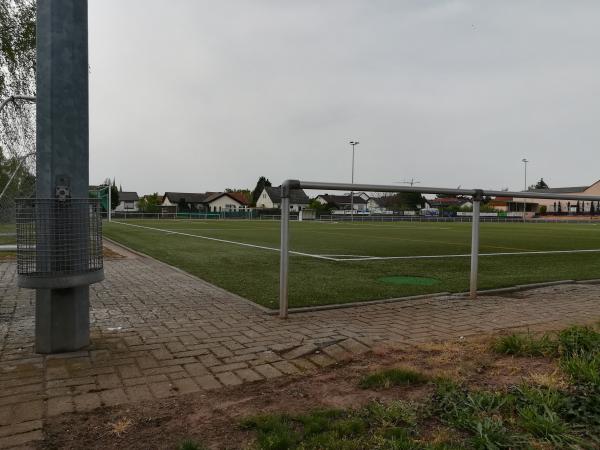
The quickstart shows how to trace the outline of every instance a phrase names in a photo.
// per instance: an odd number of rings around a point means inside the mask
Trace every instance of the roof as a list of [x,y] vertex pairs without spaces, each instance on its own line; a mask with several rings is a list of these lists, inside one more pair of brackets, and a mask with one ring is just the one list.
[[139,200],[139,198],[137,192],[131,192],[121,191],[123,192],[119,192],[119,200],[122,201],[135,201]]
[[579,193],[583,192],[589,188],[589,186],[578,186],[574,187],[564,187],[558,188],[536,189],[529,189],[528,191],[532,192],[553,193]]
[[439,197],[428,201],[429,204],[432,205],[436,204],[441,205],[461,205],[465,203],[469,202],[469,200],[463,198],[451,197]]
[[[325,200],[329,203],[338,204],[351,204],[351,195],[337,195],[323,194],[318,196]],[[353,195],[353,204],[366,204],[367,200],[357,195]]]
[[227,192],[226,194],[228,195],[243,205],[248,205],[248,202],[243,192]]
[[171,203],[179,203],[180,199],[184,199],[184,202],[192,204],[197,203],[204,203],[208,193],[193,193],[171,192],[165,192],[164,197],[168,198]]
[[[310,201],[308,197],[302,189],[292,189],[290,192],[290,204],[309,204]],[[276,187],[268,186],[270,187],[265,187],[265,189],[270,198],[273,203],[281,203],[281,186]]]
[[168,198],[171,203],[179,203],[180,199],[184,199],[185,203],[194,204],[206,204],[216,200],[223,196],[228,196],[237,202],[243,205],[248,204],[244,199],[240,199],[235,194],[237,193],[217,192],[194,193],[166,192],[164,196]]

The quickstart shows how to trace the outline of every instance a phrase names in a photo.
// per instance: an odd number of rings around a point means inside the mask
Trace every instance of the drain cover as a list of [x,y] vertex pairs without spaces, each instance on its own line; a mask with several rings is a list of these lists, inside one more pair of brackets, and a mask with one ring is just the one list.
[[439,280],[434,278],[421,277],[403,276],[390,276],[386,277],[379,278],[379,282],[380,281],[387,284],[400,285],[409,285],[430,286],[439,283]]

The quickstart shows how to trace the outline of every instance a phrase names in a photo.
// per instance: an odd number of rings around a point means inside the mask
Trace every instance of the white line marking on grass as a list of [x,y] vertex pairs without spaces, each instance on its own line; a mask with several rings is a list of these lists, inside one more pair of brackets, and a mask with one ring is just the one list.
[[[270,247],[234,241],[187,233],[139,225],[121,222],[113,220],[112,223],[117,223],[122,225],[163,232],[167,234],[172,234],[203,239],[213,241],[260,249],[280,252],[279,248]],[[292,254],[326,260],[335,261],[337,259],[325,256],[313,254],[294,251],[288,252]]]
[[[335,258],[332,260],[341,262],[350,261],[360,261],[383,260],[399,260],[422,259],[434,259],[451,258],[470,257],[470,254],[450,254],[446,255],[425,255],[403,256],[393,256],[371,257],[367,256],[363,257],[359,257],[356,255],[352,258]],[[580,250],[561,250],[539,251],[510,252],[488,253],[480,253],[479,256],[504,256],[527,255],[539,255],[558,254],[581,253],[595,253],[600,252],[600,249],[582,249]]]

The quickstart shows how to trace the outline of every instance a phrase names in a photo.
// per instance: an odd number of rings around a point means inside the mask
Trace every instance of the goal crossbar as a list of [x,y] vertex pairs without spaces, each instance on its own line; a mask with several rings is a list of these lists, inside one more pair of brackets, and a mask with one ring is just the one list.
[[280,279],[279,302],[279,314],[281,318],[287,318],[288,314],[289,268],[289,245],[290,191],[297,189],[308,189],[357,192],[355,191],[401,193],[440,194],[471,197],[473,202],[471,250],[470,291],[470,298],[477,298],[479,248],[480,206],[484,197],[514,197],[528,199],[569,200],[580,201],[600,201],[600,196],[591,196],[579,194],[527,191],[520,192],[479,189],[458,189],[434,187],[424,187],[366,184],[336,183],[288,179],[281,184],[280,257]]

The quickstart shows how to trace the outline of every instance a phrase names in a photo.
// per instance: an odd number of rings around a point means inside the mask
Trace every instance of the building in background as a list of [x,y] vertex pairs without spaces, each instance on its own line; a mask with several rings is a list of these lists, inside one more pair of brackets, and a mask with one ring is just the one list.
[[120,191],[119,194],[119,204],[116,206],[115,211],[120,212],[138,212],[138,205],[139,197],[137,192],[132,192]]
[[[281,187],[265,187],[259,196],[256,205],[257,208],[272,209],[280,209],[281,205]],[[290,211],[298,212],[309,207],[310,200],[304,191],[300,189],[295,189],[290,191]]]

